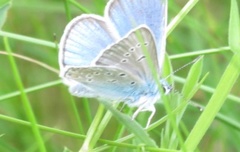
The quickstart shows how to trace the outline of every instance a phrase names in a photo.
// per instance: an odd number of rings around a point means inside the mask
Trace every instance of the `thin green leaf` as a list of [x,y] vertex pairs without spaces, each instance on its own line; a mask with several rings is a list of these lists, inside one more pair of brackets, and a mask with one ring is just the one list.
[[141,141],[147,146],[157,147],[155,142],[150,137],[147,133],[138,123],[134,121],[128,116],[120,112],[115,108],[114,108],[110,102],[106,101],[101,101],[102,105],[103,103],[105,107],[112,112],[113,116],[121,123],[132,133]]
[[173,76],[172,78],[173,72],[171,62],[169,57],[168,54],[165,54],[164,63],[162,70],[161,78],[162,76],[162,78],[167,80],[168,83],[172,85],[174,81],[173,80]]
[[[198,59],[198,60],[196,63],[195,60],[192,62],[195,62],[192,66],[189,73],[182,91],[183,92],[182,94],[184,98],[182,100],[181,97],[179,97],[173,101],[176,101],[174,107],[175,107],[181,103],[185,103],[187,100],[184,99],[190,96],[189,95],[193,91],[198,85],[199,78],[201,74],[202,64],[202,58]],[[180,120],[181,120],[187,106],[187,104],[185,104],[180,113],[177,114],[179,115],[175,115],[174,121],[175,127],[173,131],[172,130],[170,125],[166,125],[165,130],[165,138],[164,136],[165,143],[165,147],[170,148],[177,148],[177,146],[180,142],[182,148],[183,146],[183,140],[179,131],[179,126]],[[187,63],[186,67],[188,65]],[[177,139],[179,140],[174,140]],[[169,124],[168,122],[167,124]],[[173,125],[173,122],[172,123]]]
[[73,152],[71,150],[66,147],[65,146],[63,152]]
[[[54,81],[46,83],[39,85],[24,89],[25,94],[26,93],[29,93],[40,90],[45,89],[49,87],[51,87],[57,85],[62,84],[62,80],[57,80],[55,81]],[[20,95],[21,93],[20,91],[16,91],[11,93],[10,93],[0,96],[0,102],[4,101],[6,100]]]
[[167,28],[167,36],[171,35],[170,34],[175,28],[182,20],[189,12],[196,4],[199,0],[189,0],[188,2],[177,15],[169,24]]
[[68,0],[68,1],[78,8],[85,13],[90,13],[92,12],[88,10],[88,9],[81,5],[77,2],[74,0]]
[[201,57],[197,59],[198,61],[193,64],[189,72],[185,83],[183,87],[182,92],[183,96],[185,96],[192,90],[199,80],[201,74],[202,68],[202,57]]
[[64,0],[64,6],[66,14],[67,19],[69,22],[72,18],[72,16],[70,10],[69,1],[68,0]]
[[[186,147],[188,151],[194,151],[201,140],[214,119],[218,112],[222,106],[233,86],[239,76],[240,72],[240,66],[239,53],[236,53],[232,58],[221,79],[215,91],[206,107],[204,111],[201,115],[187,139],[185,143],[185,147]],[[239,52],[239,49],[238,44],[234,44],[239,42],[239,36],[235,36],[234,34],[240,34],[235,32],[239,30],[239,26],[235,26],[240,23],[236,17],[239,18],[237,14],[238,14],[237,4],[235,0],[232,0],[231,3],[230,23],[229,24],[229,41],[231,49],[235,52]],[[238,23],[234,21],[235,18]]]
[[86,138],[80,150],[81,151],[91,151],[94,145],[91,142],[95,135],[95,133],[99,125],[104,113],[104,107],[101,105],[99,105],[97,112],[93,121],[91,124],[91,125],[87,133]]
[[24,42],[32,43],[45,46],[53,48],[56,48],[56,44],[55,43],[44,40],[42,40],[31,37],[26,36],[13,33],[2,31],[0,31],[0,36],[3,36],[14,39],[21,41],[26,41]]
[[[200,89],[206,92],[213,94],[215,90],[214,88],[207,85],[201,85]],[[240,98],[238,96],[231,94],[230,94],[226,97],[229,99],[239,104],[240,102]],[[180,83],[185,84],[186,80],[186,79],[176,76],[174,76],[174,79],[175,81]]]
[[7,16],[7,12],[11,5],[11,2],[8,0],[4,0],[6,1],[0,2],[0,31],[5,22]]
[[26,94],[26,92],[24,92],[24,87],[18,70],[17,65],[13,56],[12,57],[12,52],[8,42],[8,40],[5,36],[4,38],[4,41],[5,47],[7,51],[9,54],[9,59],[13,72],[14,78],[15,76],[16,83],[21,93],[21,98],[23,105],[23,106],[25,109],[26,115],[31,123],[32,130],[36,140],[40,152],[46,152],[46,149],[43,138],[42,137],[39,129],[37,126],[37,121],[36,119],[33,111],[29,100]]
[[[36,64],[53,72],[57,74],[59,73],[59,70],[52,67],[45,63],[29,57],[19,54],[15,53],[12,53],[12,57],[13,56],[20,59],[25,60],[32,63]],[[8,55],[8,53],[3,51],[0,51],[0,54],[4,55]]]
[[112,113],[109,111],[107,111],[103,118],[102,117],[101,121],[98,126],[95,132],[94,131],[94,136],[91,141],[90,146],[91,144],[91,148],[95,147],[96,143],[97,143],[101,136],[104,131],[104,130],[112,117]]
[[206,107],[204,111],[199,118],[195,125],[193,129],[190,133],[185,143],[185,148],[189,151],[194,151],[206,132],[207,130],[210,126],[215,117],[222,106],[227,97],[228,93],[230,92],[240,73],[240,62],[239,57],[238,55],[234,55],[223,75],[215,91]]
[[236,1],[237,0],[231,0],[231,8],[230,12],[229,29],[229,45],[232,51],[236,53],[240,53],[240,25],[239,16],[238,5]]
[[[225,114],[219,113],[216,115],[216,120],[219,120],[220,121],[227,126],[232,127],[230,128],[236,129],[236,131],[240,132],[240,122],[236,120],[234,120]],[[191,103],[190,105],[194,107],[198,107],[200,109],[204,110],[205,108],[206,107],[196,102],[191,102]]]
[[183,53],[174,55],[172,55],[168,58],[173,59],[181,59],[191,57],[198,56],[202,55],[215,54],[222,52],[229,51],[230,49],[230,47],[228,46],[224,46],[226,47],[214,48],[204,50],[200,50],[196,51]]

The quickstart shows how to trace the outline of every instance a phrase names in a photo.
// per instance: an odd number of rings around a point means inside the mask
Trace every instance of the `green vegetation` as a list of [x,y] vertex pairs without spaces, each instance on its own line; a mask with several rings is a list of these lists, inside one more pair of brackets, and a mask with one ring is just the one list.
[[15,1],[1,0],[0,5],[0,95],[0,152],[42,152],[77,151],[81,150],[94,151],[161,151],[168,152],[185,151],[190,152],[194,151],[211,152],[240,151],[240,129],[240,113],[239,109],[240,103],[240,83],[239,79],[240,69],[240,25],[238,7],[240,3],[235,0],[228,1],[224,0],[191,0],[175,1],[169,0],[168,16],[169,24],[168,29],[167,48],[163,74],[166,77],[175,70],[199,57],[195,63],[182,69],[167,78],[170,83],[174,82],[174,91],[168,95],[163,95],[161,102],[156,104],[156,113],[149,128],[144,129],[150,112],[142,112],[137,116],[136,121],[132,121],[131,117],[135,109],[131,109],[121,104],[117,105],[107,101],[99,101],[95,99],[73,98],[58,77],[58,44],[66,24],[74,17],[83,13],[92,13],[102,15],[106,4],[106,0],[84,0],[80,1],[70,0],[61,1],[57,0],[22,0]]

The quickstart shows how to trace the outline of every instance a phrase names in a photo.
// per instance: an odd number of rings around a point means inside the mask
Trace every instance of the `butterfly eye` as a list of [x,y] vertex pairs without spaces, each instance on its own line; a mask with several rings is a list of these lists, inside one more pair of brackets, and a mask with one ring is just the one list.
[[145,42],[144,45],[147,46],[150,44],[147,42]]

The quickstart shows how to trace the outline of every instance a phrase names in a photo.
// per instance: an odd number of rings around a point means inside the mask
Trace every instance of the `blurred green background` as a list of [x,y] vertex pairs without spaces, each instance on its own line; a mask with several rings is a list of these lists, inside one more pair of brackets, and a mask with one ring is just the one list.
[[[170,56],[183,53],[222,47],[228,45],[228,26],[230,7],[230,1],[224,0],[200,0],[197,4],[169,36],[167,40],[167,52]],[[58,43],[65,27],[68,22],[65,11],[64,1],[56,0],[14,0],[8,14],[6,22],[2,30],[8,32],[27,36],[52,42]],[[33,92],[28,94],[28,96],[39,124],[51,127],[78,133],[79,129],[69,103],[69,94],[65,85],[59,84]],[[211,152],[240,151],[240,135],[239,130],[234,129],[217,120],[215,120],[199,146],[200,151]],[[36,144],[31,129],[20,124],[0,119],[0,151],[18,152],[23,151],[36,151]],[[10,44],[13,52],[29,57],[47,64],[51,67],[58,69],[58,50],[53,48],[13,39],[9,39]],[[58,74],[44,68],[31,62],[16,58],[17,65],[25,88],[27,88],[59,80]],[[217,84],[222,74],[232,55],[231,51],[222,51],[221,53],[205,55],[204,60],[203,73],[211,72],[204,84],[214,88]],[[64,146],[74,151],[78,150],[83,140],[48,132],[42,130],[42,132],[48,151],[63,151]],[[0,97],[18,90],[9,61],[8,56],[0,54]],[[20,96],[16,96],[8,99],[0,100],[0,114],[23,120],[27,120],[25,109],[23,108]],[[233,119],[240,122],[240,108],[239,103],[228,99],[220,112],[226,115],[228,119]],[[92,13],[102,15],[107,0],[78,0],[78,2]],[[183,119],[190,131],[201,112],[196,108],[190,107],[185,114]],[[186,0],[169,0],[169,14],[168,18],[169,22],[181,9],[188,1]],[[84,101],[76,97],[76,103],[78,106],[79,114],[82,120],[85,133],[90,124],[91,119],[86,118],[86,111]],[[198,91],[193,100],[203,105],[207,103],[211,94],[203,91]],[[188,58],[172,59],[173,69],[176,69],[193,60],[196,57]],[[113,119],[109,125],[108,129],[102,137],[111,139],[111,132],[113,134],[118,123]],[[89,101],[92,116],[94,116],[99,103],[94,99]],[[85,13],[74,6],[71,6],[72,17]],[[240,96],[240,83],[239,80],[232,91],[235,96]],[[187,77],[188,67],[175,74],[184,78]],[[5,50],[2,37],[0,37],[0,52]],[[163,107],[159,106],[157,115],[164,115]],[[181,84],[177,84],[176,90],[181,89]]]

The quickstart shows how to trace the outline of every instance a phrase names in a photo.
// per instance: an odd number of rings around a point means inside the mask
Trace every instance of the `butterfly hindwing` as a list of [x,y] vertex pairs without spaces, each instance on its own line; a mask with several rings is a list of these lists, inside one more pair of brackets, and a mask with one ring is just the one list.
[[138,91],[141,87],[143,82],[139,79],[133,76],[127,72],[120,69],[111,67],[105,67],[98,66],[93,67],[80,67],[82,68],[76,67],[69,67],[65,74],[65,78],[69,79],[82,84],[82,85],[86,86],[96,93],[96,97],[97,96],[114,100],[117,100],[124,99]]
[[65,78],[65,83],[69,85],[69,91],[72,95],[80,97],[92,98],[96,98],[98,97],[97,93],[93,91],[93,90],[86,86],[81,83],[75,81],[70,79],[69,78],[67,83]]

